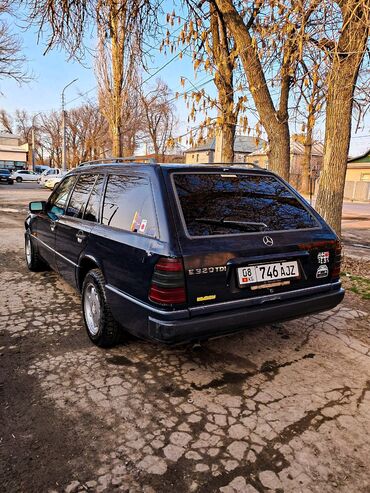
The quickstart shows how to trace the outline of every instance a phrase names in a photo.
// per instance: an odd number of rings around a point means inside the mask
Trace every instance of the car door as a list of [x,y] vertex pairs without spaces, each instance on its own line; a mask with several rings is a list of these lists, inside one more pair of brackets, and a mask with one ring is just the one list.
[[37,181],[39,176],[38,174],[32,171],[30,171],[28,177],[29,180],[32,181]]
[[36,234],[41,255],[48,264],[54,269],[56,269],[55,250],[55,236],[57,224],[60,218],[64,213],[68,198],[76,179],[75,176],[70,176],[64,179],[58,188],[52,193],[46,205],[45,212],[39,214],[36,223]]
[[[150,262],[151,258],[151,251],[158,246],[159,236],[159,230],[150,181],[147,176],[143,175],[126,173],[109,175],[103,203],[101,223],[94,228],[91,234],[93,240],[92,245],[100,256],[106,282],[110,291],[116,289],[138,299],[146,300],[153,268]],[[118,307],[112,307],[113,311]]]
[[96,174],[83,174],[79,176],[70,198],[65,214],[59,218],[56,236],[56,255],[57,268],[59,272],[70,284],[74,285],[76,280],[76,269],[78,265],[80,255],[86,247],[90,233],[97,219],[97,214],[90,211],[92,203],[100,196],[103,183],[103,176]]

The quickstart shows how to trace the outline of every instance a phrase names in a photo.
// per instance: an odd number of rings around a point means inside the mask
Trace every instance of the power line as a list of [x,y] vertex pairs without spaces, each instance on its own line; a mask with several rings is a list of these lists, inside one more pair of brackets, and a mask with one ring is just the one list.
[[[142,88],[142,86],[150,80],[156,75],[159,73],[183,53],[185,53],[186,49],[190,46],[191,43],[188,43],[183,49],[178,52],[173,57],[160,67],[157,70],[141,83],[138,89]],[[66,102],[65,105],[68,105],[73,102],[83,97],[98,88],[98,86],[97,85],[85,92],[69,101]],[[182,26],[179,26],[174,32],[174,33],[178,31]],[[158,48],[152,47],[150,48],[153,50]],[[149,52],[147,54],[151,52],[149,50]]]

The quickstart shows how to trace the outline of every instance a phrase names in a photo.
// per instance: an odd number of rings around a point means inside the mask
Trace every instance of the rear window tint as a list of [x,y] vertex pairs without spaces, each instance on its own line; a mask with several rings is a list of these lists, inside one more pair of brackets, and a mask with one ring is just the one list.
[[108,181],[104,201],[102,223],[107,225],[124,230],[151,236],[158,236],[158,230],[154,205],[150,183],[147,178],[135,175],[110,175]]
[[190,236],[206,236],[228,234],[237,234],[255,231],[275,231],[304,229],[318,227],[318,223],[313,216],[282,182],[272,176],[265,176],[249,174],[185,173],[174,173],[173,178],[187,230]]

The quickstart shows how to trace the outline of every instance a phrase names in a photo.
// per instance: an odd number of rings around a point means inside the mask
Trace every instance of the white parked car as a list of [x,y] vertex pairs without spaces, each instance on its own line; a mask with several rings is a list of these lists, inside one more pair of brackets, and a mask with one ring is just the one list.
[[18,183],[20,183],[23,181],[38,181],[40,175],[32,171],[28,170],[17,170],[19,171],[14,171],[11,176],[12,179]]
[[60,174],[51,176],[46,179],[43,186],[49,189],[54,189],[56,186],[67,173],[66,171],[62,171]]
[[60,176],[61,178],[62,174],[62,170],[59,168],[50,168],[46,170],[39,176],[39,180],[38,181],[41,186],[46,186],[45,183],[45,182],[51,178],[54,178]]

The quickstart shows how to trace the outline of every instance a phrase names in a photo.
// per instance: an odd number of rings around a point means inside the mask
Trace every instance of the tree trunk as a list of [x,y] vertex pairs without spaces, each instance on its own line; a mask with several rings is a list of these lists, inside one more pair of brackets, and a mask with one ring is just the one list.
[[117,124],[112,124],[111,130],[112,134],[112,156],[115,157],[121,157],[122,155],[122,142],[120,125],[119,123]]
[[339,235],[341,234],[341,221],[345,180],[351,131],[351,123],[353,100],[353,94],[359,68],[365,52],[369,33],[369,10],[361,0],[348,0],[338,3],[342,10],[343,26],[337,46],[332,54],[333,58],[332,66],[329,74],[325,133],[324,156],[319,185],[319,190],[316,205],[317,210]]
[[233,80],[234,62],[230,55],[229,43],[225,25],[213,5],[210,8],[211,18],[210,25],[211,27],[212,41],[211,55],[216,66],[215,78],[215,82],[218,92],[219,116],[220,122],[217,123],[221,128],[216,131],[216,139],[221,135],[220,161],[224,163],[232,163],[234,160],[234,146],[235,132],[237,121],[238,111],[234,104],[234,87]]
[[222,157],[222,162],[229,163],[234,163],[234,149],[235,129],[235,125],[231,124],[228,125],[226,124],[223,129],[223,135],[221,155]]
[[302,179],[301,184],[301,192],[307,194],[310,192],[311,168],[311,162],[312,140],[312,136],[313,130],[311,126],[308,125],[304,142],[304,152],[302,164],[302,171],[301,175]]
[[284,179],[289,180],[290,164],[290,136],[288,122],[288,113],[289,75],[283,76],[279,109],[275,109],[258,54],[257,48],[253,45],[252,38],[247,27],[244,23],[243,19],[234,7],[232,0],[215,0],[218,10],[222,15],[226,25],[233,37],[235,41],[253,99],[260,118],[261,123],[267,133],[270,151],[269,154],[269,168],[277,173]]

